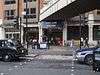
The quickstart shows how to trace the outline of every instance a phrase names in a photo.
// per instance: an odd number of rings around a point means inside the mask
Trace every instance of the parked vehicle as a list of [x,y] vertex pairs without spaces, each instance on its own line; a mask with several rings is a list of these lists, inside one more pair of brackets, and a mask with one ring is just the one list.
[[95,71],[100,71],[100,48],[96,49],[94,52],[94,57],[95,55],[94,60],[94,67],[93,67]]
[[93,50],[99,49],[97,48],[99,47],[94,47],[92,48],[83,48],[80,50],[79,48],[76,52],[76,57],[77,61],[84,62],[89,65],[92,65],[93,63]]
[[1,57],[3,61],[11,61],[13,59],[18,58],[24,56],[28,54],[28,50],[24,48],[21,44],[19,45],[15,42],[11,40],[2,39],[4,40],[0,40],[0,57]]

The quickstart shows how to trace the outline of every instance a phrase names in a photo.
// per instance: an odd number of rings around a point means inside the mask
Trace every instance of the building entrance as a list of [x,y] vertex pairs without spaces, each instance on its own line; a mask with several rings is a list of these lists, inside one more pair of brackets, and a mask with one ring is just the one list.
[[[48,37],[47,38],[48,43],[49,41],[51,45],[59,46],[62,45],[62,35],[63,37],[62,33],[62,29],[55,29],[51,28],[53,29],[47,28],[49,29],[44,29],[44,36]],[[45,37],[43,37],[43,41],[44,41],[47,39]]]

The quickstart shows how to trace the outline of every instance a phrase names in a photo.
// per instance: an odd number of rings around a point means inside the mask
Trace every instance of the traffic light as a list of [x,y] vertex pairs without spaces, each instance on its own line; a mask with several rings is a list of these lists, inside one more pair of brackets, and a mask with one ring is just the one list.
[[87,25],[88,19],[87,15],[86,17],[84,13],[81,17],[81,22],[83,26]]
[[89,25],[87,24],[88,20],[88,17],[84,17],[83,24],[84,25]]
[[17,16],[14,21],[14,27],[17,29],[19,29],[19,20]]

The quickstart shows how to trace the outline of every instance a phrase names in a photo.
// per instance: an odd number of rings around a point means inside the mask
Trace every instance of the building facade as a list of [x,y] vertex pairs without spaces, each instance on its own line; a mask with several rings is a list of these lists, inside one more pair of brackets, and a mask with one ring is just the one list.
[[3,13],[4,7],[3,2],[4,1],[0,0],[0,39],[6,38],[5,37],[4,33],[5,35],[5,33],[3,25],[3,21],[4,17]]
[[[25,42],[27,39],[27,41],[31,39],[33,39],[37,37],[38,37],[39,33],[38,18],[38,5],[37,0],[1,0],[0,1],[2,1],[3,8],[0,9],[0,10],[3,9],[1,14],[3,14],[3,23],[5,30],[5,37],[8,38],[21,39],[22,42]],[[27,18],[27,27],[26,24],[26,16]],[[27,10],[26,7],[26,3],[27,5]],[[27,3],[25,2],[27,1]],[[27,16],[26,14],[27,12]]]
[[98,2],[94,0],[91,1],[87,0],[83,0],[85,1],[81,0],[80,1],[78,0],[43,0],[40,5],[41,5],[40,8],[41,6],[40,13],[40,24],[39,22],[40,26],[40,41],[42,41],[41,36],[43,36],[44,33],[42,33],[43,29],[42,31],[43,22],[46,21],[59,21],[59,20],[64,22],[63,25],[62,33],[62,37],[63,45],[68,44],[68,41],[72,39],[74,39],[78,41],[79,41],[82,36],[84,39],[87,38],[89,39],[89,44],[96,44],[97,41],[100,40],[100,34],[99,36],[100,30],[99,32],[100,22],[100,17],[99,12],[100,12],[98,5],[99,3]]

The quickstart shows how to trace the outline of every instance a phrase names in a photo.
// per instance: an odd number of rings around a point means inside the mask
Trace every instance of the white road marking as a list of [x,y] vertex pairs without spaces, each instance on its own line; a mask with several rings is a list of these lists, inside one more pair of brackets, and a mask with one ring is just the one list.
[[75,67],[72,67],[73,70]]
[[19,66],[14,66],[16,68]]
[[74,75],[72,72],[71,75]]
[[73,72],[74,70],[75,69],[70,70]]
[[20,67],[21,66],[24,64],[20,63]]
[[4,75],[4,73],[0,73],[0,75]]

